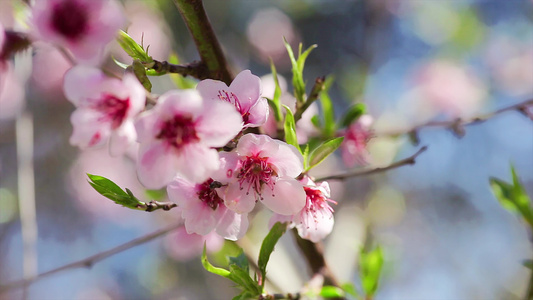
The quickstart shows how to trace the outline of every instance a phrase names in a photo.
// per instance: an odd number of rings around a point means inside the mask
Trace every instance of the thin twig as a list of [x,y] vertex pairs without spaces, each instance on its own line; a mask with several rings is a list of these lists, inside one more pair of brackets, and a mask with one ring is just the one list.
[[210,75],[209,71],[204,63],[200,61],[196,61],[185,65],[180,65],[172,64],[166,61],[160,61],[154,60],[149,64],[145,66],[148,68],[154,70],[160,75],[171,73],[179,74],[185,77],[190,76],[201,80],[210,78],[209,75]]
[[223,81],[229,86],[233,78],[233,77],[227,65],[225,57],[207,16],[201,0],[173,0],[187,26],[192,36],[195,43],[201,59],[209,71],[209,78]]
[[530,275],[527,289],[526,294],[524,300],[532,300],[533,298],[533,270],[530,270]]
[[297,122],[301,118],[303,114],[312,103],[317,100],[320,94],[320,92],[324,90],[325,84],[325,77],[320,77],[316,78],[315,83],[308,98],[307,99],[301,107],[298,107],[294,115],[295,122]]
[[344,173],[344,174],[333,175],[320,178],[317,178],[315,181],[317,182],[329,180],[343,180],[349,178],[373,174],[387,171],[393,169],[398,168],[405,165],[410,165],[414,164],[417,157],[422,153],[427,150],[428,146],[423,146],[423,147],[416,152],[416,153],[409,157],[396,162],[389,165],[385,167],[381,167],[370,169]]
[[104,259],[139,245],[143,244],[166,234],[182,225],[182,223],[178,223],[166,228],[158,230],[154,232],[128,242],[111,249],[91,256],[86,258],[48,271],[37,275],[31,278],[28,278],[10,283],[0,286],[0,293],[11,289],[18,288],[54,274],[67,270],[85,267],[89,268],[98,262]]
[[464,126],[467,126],[481,123],[490,119],[498,115],[508,111],[517,111],[524,114],[530,118],[532,118],[528,110],[533,104],[533,99],[530,99],[523,102],[499,109],[493,112],[486,114],[477,116],[467,119],[457,119],[446,121],[430,121],[413,127],[407,130],[402,130],[390,132],[384,132],[377,135],[384,136],[382,135],[391,136],[397,136],[410,133],[415,133],[424,128],[435,127],[446,127],[452,129],[454,133],[461,137],[464,133]]
[[177,204],[172,202],[161,202],[153,200],[152,201],[145,203],[137,205],[137,208],[144,211],[151,212],[160,209],[167,211],[171,210],[173,208],[177,207]]

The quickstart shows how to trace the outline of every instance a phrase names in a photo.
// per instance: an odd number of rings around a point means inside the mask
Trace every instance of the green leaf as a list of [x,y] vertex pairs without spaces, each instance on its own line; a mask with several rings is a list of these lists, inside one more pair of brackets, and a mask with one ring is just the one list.
[[366,105],[362,103],[358,103],[350,107],[341,120],[339,126],[337,127],[342,128],[347,127],[352,123],[355,121],[366,112]]
[[270,62],[272,75],[275,83],[275,88],[274,95],[272,101],[274,105],[271,105],[272,109],[273,109],[275,118],[278,123],[282,120],[281,102],[280,101],[281,93],[281,89],[280,87],[278,78],[276,68],[271,59]]
[[127,54],[134,59],[139,59],[141,62],[146,63],[152,62],[153,60],[147,53],[141,45],[140,45],[124,31],[120,30],[119,35],[117,38],[117,41]]
[[335,121],[335,115],[333,105],[328,93],[329,88],[332,82],[332,77],[328,77],[325,84],[326,88],[321,92],[320,98],[320,102],[322,107],[323,113],[323,119],[324,123],[323,134],[327,137],[331,137],[334,135],[336,126]]
[[525,260],[523,261],[522,262],[523,266],[527,267],[528,268],[533,271],[533,260]]
[[343,141],[344,137],[338,137],[329,140],[325,142],[312,151],[310,155],[308,166],[306,170],[307,171],[319,164],[337,149],[339,148]]
[[308,162],[309,162],[309,158],[310,144],[306,142],[305,147],[302,153],[304,164],[304,169],[307,170],[309,165]]
[[355,287],[352,283],[345,283],[341,285],[341,287],[344,291],[346,293],[355,297],[356,297],[360,296]]
[[320,119],[318,115],[314,115],[311,119],[312,124],[318,129],[321,129],[322,127],[322,125]]
[[143,86],[148,92],[151,92],[152,85],[148,77],[147,76],[146,70],[144,66],[139,59],[135,59],[132,64],[127,70],[131,69],[136,77]]
[[367,252],[362,249],[360,253],[359,264],[361,275],[363,290],[367,296],[373,296],[376,291],[378,287],[380,275],[384,260],[382,250],[380,246],[377,246],[376,248]]
[[296,131],[296,127],[294,117],[289,107],[285,105],[282,106],[286,109],[285,121],[284,125],[285,139],[287,143],[296,147],[301,154],[301,150],[297,140]]
[[341,288],[333,286],[323,286],[320,292],[320,296],[326,298],[340,298],[345,297],[345,293],[344,292]]
[[164,199],[166,196],[167,195],[166,188],[161,188],[163,189],[153,190],[145,190],[145,194],[147,198],[158,201]]
[[208,261],[206,253],[206,246],[204,242],[204,247],[201,259],[202,264],[205,270],[209,272],[226,278],[230,278],[231,274],[230,271],[226,270],[227,269],[219,268],[214,266]]
[[312,49],[316,48],[316,44],[311,46],[303,53],[301,53],[302,44],[299,45],[299,56],[297,60],[296,59],[293,52],[291,47],[288,43],[284,37],[284,43],[288,53],[291,62],[292,68],[293,79],[292,80],[295,98],[296,98],[298,103],[303,103],[305,100],[305,84],[303,78],[303,72],[305,61],[307,57],[312,50]]
[[123,63],[119,61],[113,56],[112,57],[112,58],[115,63],[116,64],[120,67],[124,69],[126,69],[130,66],[128,64],[124,63]]
[[249,271],[249,263],[247,258],[242,249],[241,249],[237,257],[229,257],[229,265],[236,265],[247,272]]
[[263,287],[265,282],[264,278],[266,278],[266,268],[271,254],[274,249],[274,246],[285,232],[287,228],[287,224],[283,223],[277,222],[272,228],[263,241],[261,247],[259,255],[258,264],[259,269],[263,279],[262,281]]
[[112,181],[104,177],[86,173],[89,178],[89,183],[98,193],[120,205],[133,209],[138,209],[138,205],[144,205],[144,203],[138,200],[131,192],[127,193]]
[[512,184],[508,183],[496,178],[490,178],[489,180],[493,193],[502,206],[511,212],[520,215],[533,229],[533,211],[531,207],[531,201],[524,188],[520,182],[515,170],[511,165],[512,180],[513,180]]

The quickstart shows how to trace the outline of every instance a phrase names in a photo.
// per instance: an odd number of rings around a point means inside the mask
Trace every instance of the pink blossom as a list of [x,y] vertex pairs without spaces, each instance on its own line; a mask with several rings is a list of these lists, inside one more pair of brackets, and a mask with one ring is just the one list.
[[369,115],[363,115],[356,121],[351,124],[346,130],[344,134],[344,140],[341,146],[342,159],[348,167],[352,167],[355,165],[365,165],[369,163],[370,157],[367,148],[367,144],[373,134],[370,128],[373,122],[373,118]]
[[33,9],[33,18],[32,23],[34,33],[38,38],[70,49],[76,58],[83,62],[98,63],[104,48],[115,36],[117,32],[124,23],[125,19],[121,8],[115,0],[37,0]]
[[218,153],[213,147],[223,147],[242,130],[242,118],[230,104],[219,101],[204,101],[195,90],[174,90],[160,96],[154,108],[141,114],[135,125],[138,133],[138,140],[141,144],[138,159],[138,174],[141,181],[146,187],[155,189],[163,187],[178,175],[194,183],[201,183],[208,179],[211,173],[218,169],[220,164]]
[[71,116],[71,121],[74,128],[70,143],[83,149],[103,145],[110,139],[110,154],[115,155],[123,154],[136,138],[136,133],[132,118],[144,109],[145,97],[145,90],[133,75],[126,74],[122,80],[107,77],[100,69],[80,65],[71,69],[65,74],[64,89],[65,95],[77,108]]
[[236,240],[240,238],[245,234],[248,227],[248,223],[247,214],[238,214],[226,208],[223,199],[219,196],[216,188],[213,184],[213,179],[209,179],[201,184],[194,184],[180,177],[176,177],[167,187],[167,192],[170,200],[176,202],[181,210],[183,219],[185,220],[185,227],[188,233],[195,233],[201,235],[205,235],[211,232],[215,229],[216,233],[225,238],[231,240]]
[[306,177],[302,181],[306,195],[306,203],[303,209],[294,215],[287,216],[276,214],[270,220],[271,225],[277,222],[290,222],[289,227],[297,229],[300,236],[313,242],[318,242],[331,233],[334,223],[333,210],[329,203],[337,203],[330,199],[330,190],[328,182],[322,182],[317,186],[310,178]]
[[281,141],[273,139],[265,135],[245,134],[240,140],[234,151],[221,153],[221,167],[213,178],[223,184],[227,184],[223,197],[225,205],[230,209],[238,213],[249,213],[254,207],[256,202],[260,200],[270,209],[279,214],[290,215],[300,211],[305,204],[305,194],[302,184],[295,179],[303,170],[303,158],[296,148]]
[[245,70],[238,74],[229,87],[224,82],[209,79],[201,81],[197,86],[197,89],[204,99],[220,100],[231,103],[241,115],[244,123],[244,127],[258,127],[265,123],[269,112],[269,108],[267,100],[261,97],[262,90],[260,78],[254,75],[248,70]]
[[220,237],[213,233],[203,236],[192,233],[192,234],[187,233],[185,227],[179,227],[174,231],[167,235],[165,239],[165,248],[169,256],[178,261],[185,261],[190,260],[201,255],[205,242],[207,252],[217,252],[222,248],[224,240]]
[[0,22],[0,52],[1,54],[4,45],[5,35],[5,31],[3,26]]

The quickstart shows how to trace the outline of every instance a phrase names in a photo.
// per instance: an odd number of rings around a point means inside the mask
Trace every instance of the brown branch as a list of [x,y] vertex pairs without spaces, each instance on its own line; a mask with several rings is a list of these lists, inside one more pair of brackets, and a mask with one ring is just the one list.
[[209,72],[208,78],[224,81],[229,86],[233,78],[229,70],[225,57],[207,16],[201,0],[173,0],[187,26],[194,40],[202,62],[207,68]]
[[460,119],[462,118],[446,121],[431,121],[415,126],[410,129],[390,132],[385,132],[378,135],[397,136],[405,134],[416,134],[420,129],[434,127],[446,127],[452,130],[458,137],[462,137],[465,133],[464,127],[467,126],[482,123],[502,113],[510,111],[517,111],[525,115],[533,120],[533,116],[530,110],[533,105],[533,99],[530,99],[523,102],[499,109],[493,112],[486,114],[477,116],[467,119]]
[[205,64],[200,61],[196,61],[189,64],[184,65],[180,65],[172,64],[166,61],[160,61],[154,60],[150,64],[146,65],[147,68],[155,70],[160,75],[171,73],[179,74],[185,77],[190,76],[201,80],[210,78],[210,74]]
[[300,106],[302,107],[298,107],[294,115],[295,122],[297,122],[301,118],[303,114],[306,110],[313,102],[317,100],[320,94],[320,92],[324,90],[325,84],[325,77],[321,76],[323,77],[320,77],[316,78],[315,83],[312,89],[310,94],[305,102]]
[[416,153],[409,157],[391,164],[389,166],[357,171],[341,174],[328,176],[316,179],[315,182],[330,180],[343,180],[348,178],[361,176],[373,174],[387,171],[393,169],[398,168],[405,165],[411,165],[415,164],[416,158],[422,153],[427,150],[427,146],[423,146],[423,147],[416,152]]
[[177,207],[177,204],[172,202],[161,202],[153,200],[152,201],[145,203],[137,205],[138,210],[145,210],[143,211],[151,212],[160,209],[167,211],[171,210],[173,208]]
[[65,265],[37,275],[31,278],[20,280],[3,285],[0,286],[0,292],[4,292],[11,289],[23,287],[24,286],[46,277],[66,270],[80,268],[84,267],[89,268],[96,263],[104,259],[139,245],[143,244],[166,234],[182,225],[181,223],[162,229],[158,230],[154,232],[128,242],[111,249],[72,263]]

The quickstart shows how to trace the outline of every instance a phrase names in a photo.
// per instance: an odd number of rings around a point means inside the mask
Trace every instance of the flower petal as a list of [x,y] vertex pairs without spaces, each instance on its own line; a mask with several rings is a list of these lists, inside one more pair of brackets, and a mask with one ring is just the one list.
[[270,109],[267,100],[264,98],[259,98],[255,104],[251,107],[249,111],[249,115],[247,124],[245,124],[245,127],[258,127],[262,125],[267,121]]
[[254,192],[250,193],[243,191],[240,187],[238,183],[234,183],[228,185],[223,194],[224,202],[227,208],[237,213],[242,214],[251,212],[255,206],[256,201]]
[[181,176],[194,183],[202,183],[208,179],[214,171],[219,170],[220,163],[218,153],[215,149],[211,149],[202,144],[196,143],[194,144],[189,144],[185,145],[180,149],[180,153],[176,156],[177,164],[176,169]]
[[199,82],[196,88],[196,90],[200,93],[201,97],[205,99],[206,101],[209,100],[221,101],[219,98],[219,91],[225,91],[229,90],[228,86],[223,82],[215,80],[210,79],[206,79]]
[[290,177],[281,177],[275,184],[272,192],[265,189],[262,194],[263,200],[262,199],[263,204],[276,213],[284,215],[293,215],[300,211],[306,203],[306,194],[301,183]]
[[150,189],[158,189],[163,187],[169,183],[176,176],[178,164],[176,157],[171,152],[167,150],[163,143],[155,140],[153,143],[147,144],[141,144],[139,150],[139,154],[137,166],[138,176],[141,183],[146,187]]
[[110,123],[100,121],[101,114],[93,110],[79,108],[73,112],[70,118],[73,128],[73,132],[70,138],[70,144],[84,149],[95,146],[100,146],[106,143],[111,133]]
[[99,69],[93,67],[78,65],[66,72],[64,78],[64,91],[66,98],[76,106],[86,106],[92,103],[89,101],[100,98],[100,87],[102,82],[106,80],[105,74]]
[[233,81],[230,86],[230,90],[237,95],[242,108],[247,111],[257,102],[261,94],[261,81],[259,77],[252,74],[250,70],[244,70],[237,75]]
[[243,237],[247,230],[249,225],[247,214],[238,214],[233,211],[226,209],[216,228],[216,233],[225,238],[226,239],[235,241]]
[[199,117],[196,126],[197,133],[201,136],[202,142],[207,145],[213,147],[223,147],[241,131],[242,127],[242,118],[240,115],[231,104],[220,101],[211,101],[205,108],[204,112]]
[[113,131],[111,135],[109,148],[111,156],[118,156],[124,154],[132,144],[136,141],[137,135],[132,121],[128,120],[123,123],[120,127]]

